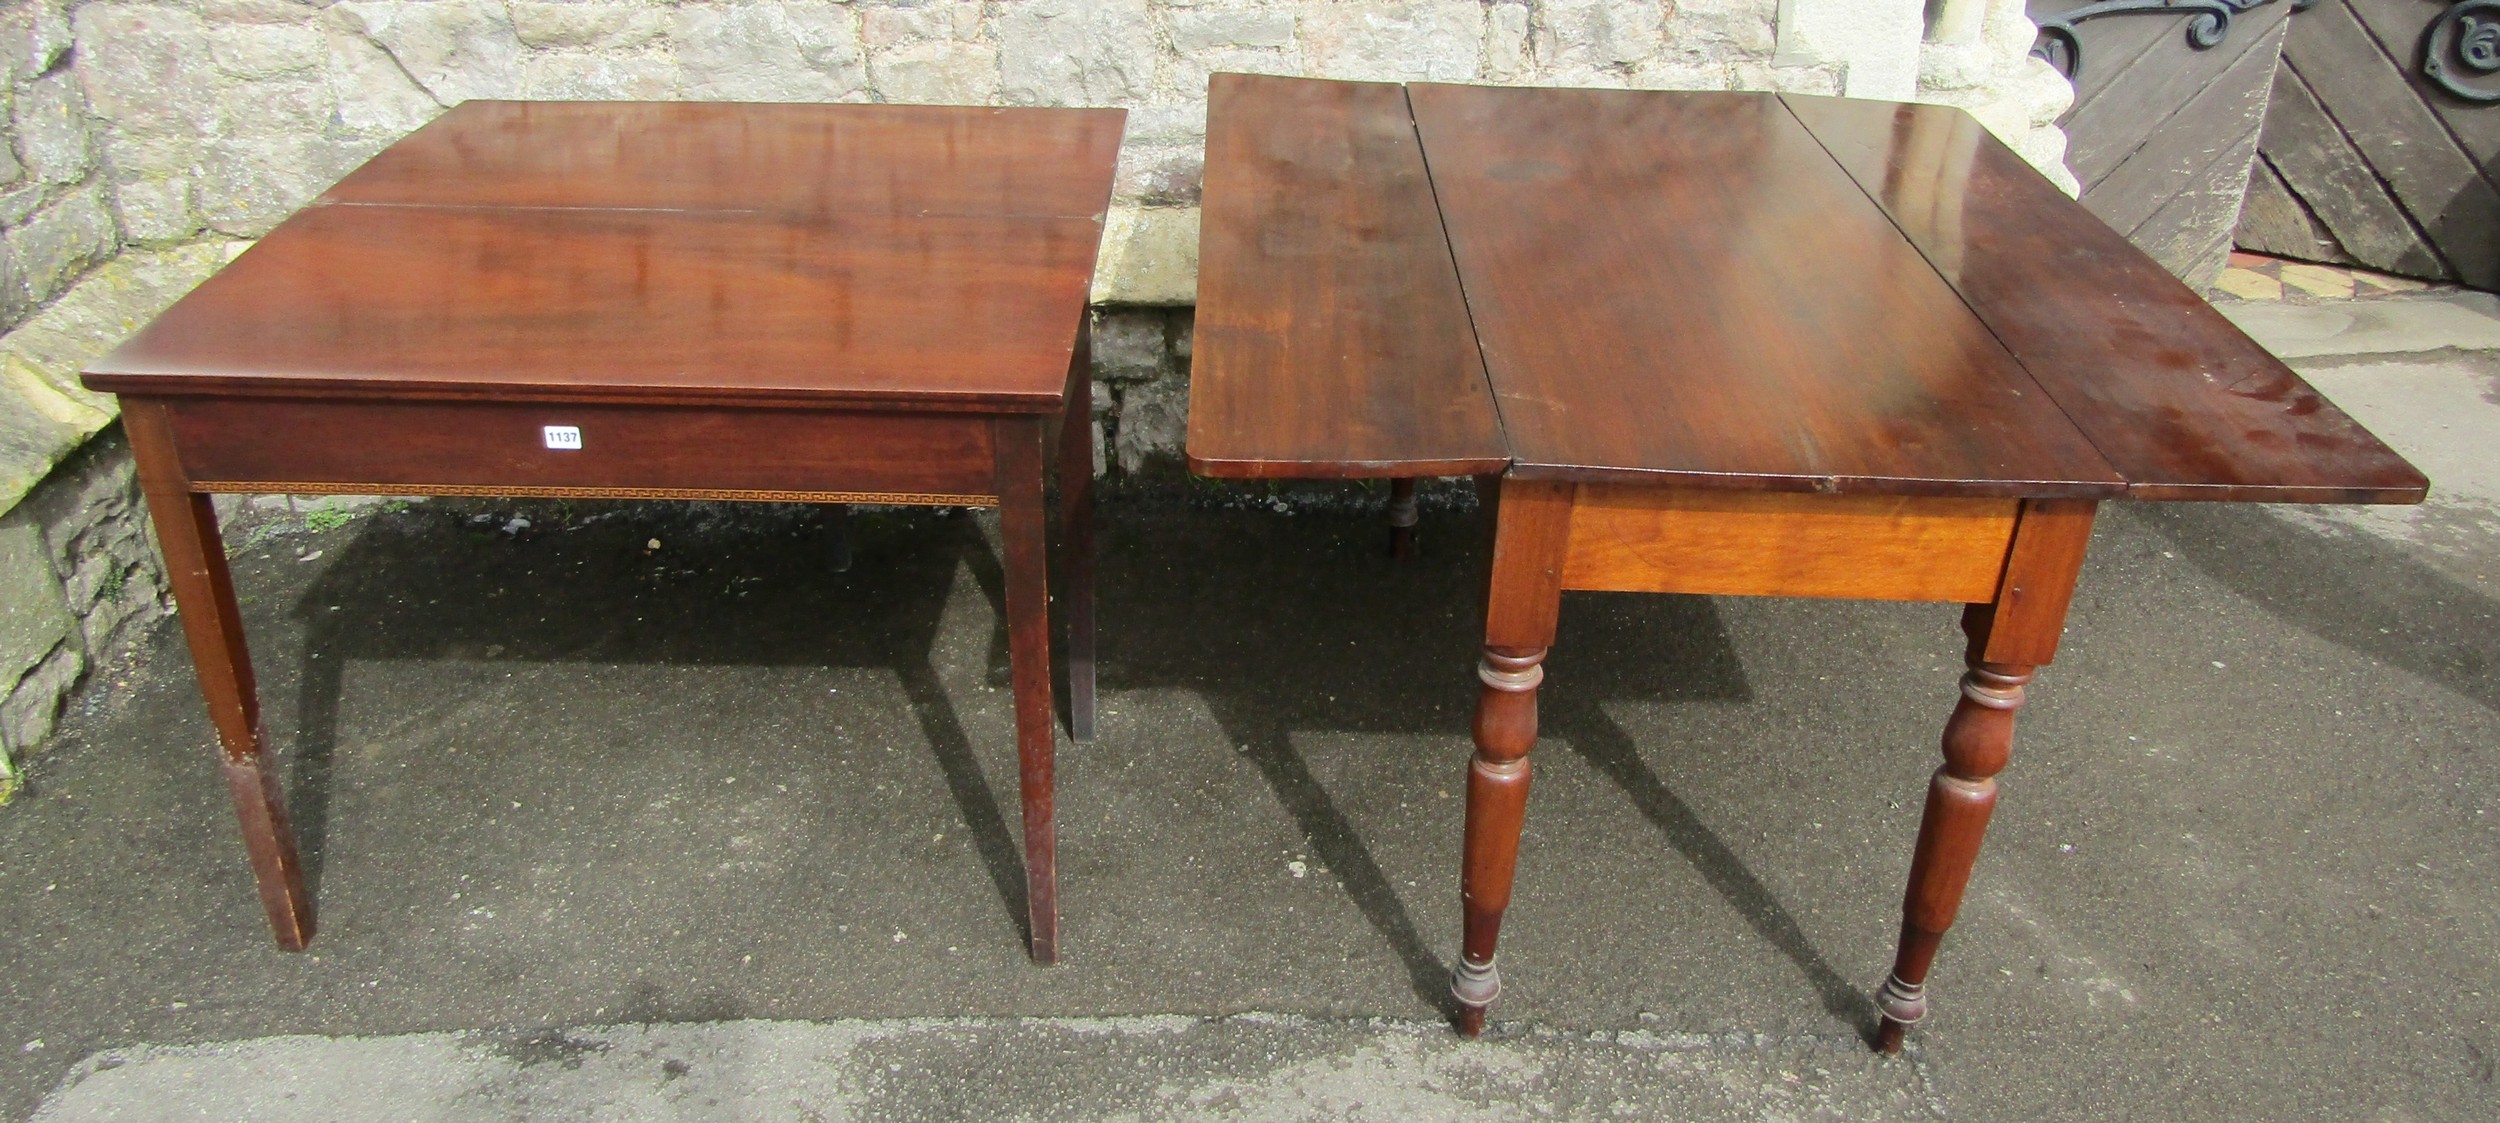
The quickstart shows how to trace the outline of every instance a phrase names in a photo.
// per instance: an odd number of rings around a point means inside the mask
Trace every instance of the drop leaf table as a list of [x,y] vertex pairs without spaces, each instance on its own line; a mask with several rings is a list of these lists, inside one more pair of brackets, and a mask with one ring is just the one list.
[[1461,1032],[1476,1034],[1500,989],[1494,946],[1513,883],[1546,660],[1563,590],[1909,600],[1962,605],[1968,659],[1916,840],[1895,967],[1878,995],[1878,1046],[1890,1052],[1928,1008],[1924,982],[1971,874],[2028,683],[2054,656],[2098,504],[2105,500],[2410,503],[2425,495],[2423,476],[1956,108],[1789,95],[1395,85],[1218,74],[1211,84],[1188,458],[1197,473],[1234,478],[1477,476],[1495,524],[1465,810],[1462,955],[1453,982]]

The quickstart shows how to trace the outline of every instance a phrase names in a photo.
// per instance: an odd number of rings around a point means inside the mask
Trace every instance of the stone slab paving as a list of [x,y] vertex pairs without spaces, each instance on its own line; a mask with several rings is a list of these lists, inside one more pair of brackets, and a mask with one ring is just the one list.
[[1643,1118],[1686,1121],[1941,1119],[1919,1065],[1874,1058],[1857,1039],[1684,1035],[1637,1030],[1574,1034],[1527,1031],[1464,1043],[1438,1024],[1242,1015],[1228,1018],[1000,1019],[773,1021],[546,1030],[522,1034],[431,1033],[376,1037],[289,1036],[200,1046],[146,1046],[100,1052],[77,1067],[34,1116],[35,1123],[202,1119],[287,1123],[366,1119],[431,1123],[725,1119],[819,1123],[847,1120],[1237,1120],[1460,1121],[1544,1118]]
[[2229,318],[2285,360],[2422,352],[2443,349],[2481,350],[2500,349],[2500,296],[2468,290],[2452,290],[2431,295],[2305,305],[2229,301],[2216,306]]

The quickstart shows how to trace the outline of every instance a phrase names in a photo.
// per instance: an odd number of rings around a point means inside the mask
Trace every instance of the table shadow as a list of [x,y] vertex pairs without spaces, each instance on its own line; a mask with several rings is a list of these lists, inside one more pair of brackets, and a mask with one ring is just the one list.
[[[488,521],[470,522],[472,505],[425,507],[364,523],[297,602],[303,649],[294,736],[284,751],[288,797],[309,887],[316,895],[325,856],[343,671],[350,660],[440,660],[867,667],[893,669],[1009,919],[1030,944],[1026,881],[1017,835],[977,757],[932,660],[946,597],[959,569],[969,573],[995,614],[983,674],[993,686],[1008,684],[1002,565],[972,517],[923,511],[851,515],[846,521],[802,505],[564,504],[501,505]],[[522,549],[498,528],[514,509],[533,521]],[[648,538],[662,539],[664,553],[644,550]]]
[[[1402,564],[1382,557],[1385,533],[1357,515],[1275,517],[1237,513],[1123,520],[1110,534],[1103,557],[1107,689],[1186,689],[1200,696],[1233,743],[1275,792],[1304,838],[1402,964],[1417,999],[1452,1017],[1448,963],[1438,956],[1355,825],[1294,747],[1293,734],[1319,731],[1428,736],[1446,741],[1452,783],[1462,777],[1469,746],[1485,570],[1481,537],[1464,514],[1428,518],[1424,557]],[[1563,742],[1613,783],[1751,927],[1797,966],[1830,1014],[1871,1035],[1878,1015],[1870,1000],[1830,965],[1781,901],[1643,760],[1630,736],[1603,712],[1608,702],[1744,702],[1750,695],[1741,664],[1708,597],[1572,595],[1565,596],[1553,665],[1561,668],[1541,698],[1544,743]]]
[[2491,623],[2500,610],[2492,598],[2422,562],[2403,546],[2361,531],[2323,532],[2296,526],[2260,508],[2234,504],[2119,504],[2118,517],[2141,519],[2198,569],[2267,612],[2316,637],[2444,686],[2488,709],[2500,713],[2500,629]]

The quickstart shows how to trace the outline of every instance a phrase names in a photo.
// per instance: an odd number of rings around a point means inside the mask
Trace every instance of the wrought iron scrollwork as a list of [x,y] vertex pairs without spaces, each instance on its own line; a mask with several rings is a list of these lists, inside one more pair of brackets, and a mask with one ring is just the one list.
[[[2226,40],[2233,16],[2276,1],[2272,0],[2096,0],[2040,22],[2031,55],[2047,61],[2070,80],[2075,77],[2083,61],[2076,26],[2089,20],[2118,15],[2163,15],[2188,17],[2184,35],[2193,50],[2208,50]],[[2293,0],[2294,12],[2309,6],[2316,0]],[[2500,0],[2466,0],[2470,4],[2488,4],[2500,9]]]
[[2431,24],[2425,36],[2422,76],[2445,92],[2466,100],[2485,103],[2500,102],[2500,0],[2459,0]]

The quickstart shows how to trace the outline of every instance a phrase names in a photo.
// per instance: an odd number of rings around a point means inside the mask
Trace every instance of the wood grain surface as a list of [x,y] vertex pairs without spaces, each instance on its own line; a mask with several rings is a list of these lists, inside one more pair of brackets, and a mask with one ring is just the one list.
[[2116,494],[2124,484],[1999,342],[1772,94],[1489,88],[1420,84],[1410,87],[1413,108],[1519,476],[1711,488],[1979,496]]
[[[1788,95],[1785,102],[2007,346],[2126,481],[2130,498],[2294,502],[2415,502],[2428,487],[2424,477],[2156,263],[2076,205],[1960,109]],[[1934,151],[1967,151],[1967,164],[1923,158]]]
[[2020,500],[1874,495],[1831,496],[1671,489],[1583,483],[1573,504],[1564,589],[1697,594],[1856,598],[1965,603],[1990,601],[1997,591]]
[[454,107],[341,180],[318,199],[324,203],[742,210],[813,219],[848,215],[1097,217],[1105,212],[1125,110],[871,105],[470,101]]
[[1398,85],[1227,75],[1212,79],[1187,449],[1191,470],[1210,476],[1388,477],[1496,472],[1508,464],[1508,455],[1402,89]]
[[299,213],[112,353],[88,366],[87,385],[103,391],[671,402],[733,400],[1043,411],[1057,409],[1101,230],[1092,218],[926,219],[857,214],[804,223],[722,212],[324,206]]

